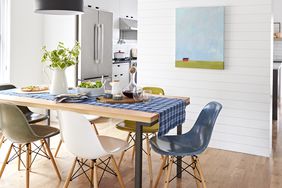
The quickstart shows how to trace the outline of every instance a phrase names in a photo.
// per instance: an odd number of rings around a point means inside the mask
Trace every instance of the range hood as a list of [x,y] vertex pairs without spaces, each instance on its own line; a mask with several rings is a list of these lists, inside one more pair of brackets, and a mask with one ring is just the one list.
[[127,31],[137,31],[137,20],[122,18],[120,18],[119,21],[119,26],[120,30]]

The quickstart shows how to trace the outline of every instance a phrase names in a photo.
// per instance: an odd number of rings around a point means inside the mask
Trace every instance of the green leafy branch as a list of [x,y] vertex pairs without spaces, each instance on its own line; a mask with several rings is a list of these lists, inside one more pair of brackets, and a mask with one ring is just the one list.
[[49,67],[54,68],[58,68],[63,70],[66,68],[76,64],[77,63],[77,59],[80,53],[80,46],[79,42],[76,41],[75,45],[74,46],[71,50],[68,48],[66,48],[62,42],[59,42],[57,47],[55,50],[49,51],[45,48],[47,47],[45,46],[42,47],[43,55],[41,59],[41,63],[50,62]]

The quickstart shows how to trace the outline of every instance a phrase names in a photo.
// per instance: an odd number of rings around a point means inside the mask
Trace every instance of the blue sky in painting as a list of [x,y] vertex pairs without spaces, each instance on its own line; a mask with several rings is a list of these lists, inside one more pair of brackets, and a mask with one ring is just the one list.
[[177,8],[176,11],[176,60],[182,60],[182,58],[190,58],[190,60],[215,61],[224,61],[224,7],[194,7],[192,8]]

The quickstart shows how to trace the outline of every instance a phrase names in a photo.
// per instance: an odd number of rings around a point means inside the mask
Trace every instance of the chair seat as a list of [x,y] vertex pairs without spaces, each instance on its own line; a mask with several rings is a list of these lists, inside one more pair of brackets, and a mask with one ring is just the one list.
[[189,137],[192,139],[187,138],[187,136],[181,135],[165,135],[167,136],[157,137],[155,136],[150,139],[150,143],[153,150],[158,153],[162,155],[177,156],[186,156],[197,155],[201,153],[205,148],[201,147],[203,143],[199,140],[194,140],[197,138],[193,137],[195,138]]
[[[131,132],[136,132],[136,123],[135,121],[131,121],[125,120],[125,121],[116,125],[116,128],[120,130]],[[159,128],[159,124],[158,123],[151,126],[143,126],[143,133],[154,133],[158,132]]]
[[96,120],[100,118],[100,116],[92,115],[88,115],[84,114],[83,116],[89,121],[91,122],[92,121]]
[[31,124],[43,121],[48,119],[49,117],[47,115],[35,113],[33,112],[25,114],[25,116],[28,122]]
[[98,137],[101,143],[101,144],[105,150],[109,154],[114,154],[114,153],[126,150],[129,146],[129,144],[125,141],[117,138],[105,136],[100,136]]
[[59,134],[60,132],[60,130],[54,127],[50,127],[45,125],[30,125],[30,126],[36,135],[42,138],[48,138]]

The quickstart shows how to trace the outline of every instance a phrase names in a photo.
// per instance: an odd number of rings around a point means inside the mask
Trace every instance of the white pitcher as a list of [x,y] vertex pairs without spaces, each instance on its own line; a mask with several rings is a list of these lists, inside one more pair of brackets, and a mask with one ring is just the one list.
[[68,92],[68,88],[66,79],[65,70],[59,69],[53,69],[52,72],[52,80],[50,90],[50,94],[53,95],[66,94]]

